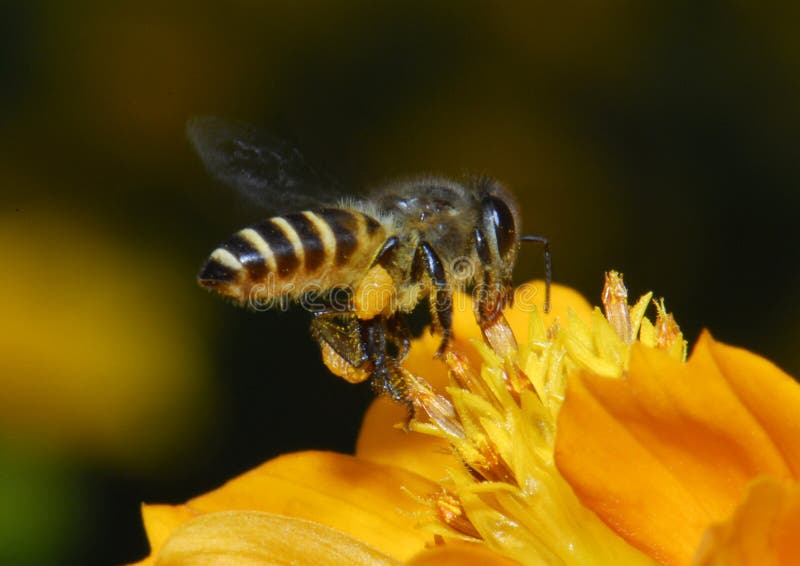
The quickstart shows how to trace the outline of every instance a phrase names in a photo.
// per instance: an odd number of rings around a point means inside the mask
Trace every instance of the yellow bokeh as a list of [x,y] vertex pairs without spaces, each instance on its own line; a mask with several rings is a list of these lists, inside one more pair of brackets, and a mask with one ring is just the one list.
[[0,328],[0,435],[12,443],[41,444],[55,450],[139,466],[173,446],[207,409],[208,363],[202,348],[202,328],[181,294],[195,292],[191,279],[181,277],[157,249],[150,252],[117,242],[111,233],[76,211],[34,202],[5,213],[0,220],[0,246],[4,251],[5,270],[0,280],[0,310],[4,322]]

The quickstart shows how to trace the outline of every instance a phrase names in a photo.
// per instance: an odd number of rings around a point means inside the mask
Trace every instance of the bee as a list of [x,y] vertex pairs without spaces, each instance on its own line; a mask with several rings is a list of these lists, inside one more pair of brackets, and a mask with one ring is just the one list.
[[397,401],[409,403],[400,364],[409,350],[410,335],[404,318],[422,302],[427,300],[434,330],[442,337],[437,356],[446,353],[452,334],[454,292],[474,288],[476,318],[483,330],[493,323],[512,301],[511,278],[521,241],[544,245],[546,285],[545,310],[549,308],[551,266],[549,242],[545,237],[521,235],[520,209],[513,195],[497,181],[486,177],[474,177],[459,181],[433,176],[423,176],[379,187],[363,197],[340,195],[326,178],[307,165],[298,151],[243,124],[207,116],[189,121],[187,134],[211,175],[254,199],[298,208],[242,228],[212,251],[197,277],[200,286],[250,307],[288,300],[299,302],[312,312],[311,334],[321,348],[323,360],[331,372],[354,383],[371,379],[375,389]]

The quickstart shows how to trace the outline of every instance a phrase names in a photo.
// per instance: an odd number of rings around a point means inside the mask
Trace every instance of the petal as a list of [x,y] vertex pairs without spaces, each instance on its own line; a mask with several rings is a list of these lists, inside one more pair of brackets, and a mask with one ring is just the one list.
[[393,402],[386,398],[379,398],[374,401],[366,413],[356,446],[356,456],[374,462],[393,465],[409,470],[433,481],[442,480],[446,475],[446,468],[458,465],[448,441],[432,436],[408,432],[394,425],[402,423],[408,418],[408,410],[406,406]]
[[[144,526],[151,549],[160,549],[172,532],[182,524],[196,517],[198,514],[185,505],[142,505],[142,513]],[[141,562],[137,562],[135,566],[149,566],[154,564],[154,553]]]
[[530,315],[535,309],[541,312],[546,329],[558,320],[563,326],[568,319],[568,312],[572,310],[577,317],[588,324],[592,321],[593,308],[585,298],[578,292],[568,287],[555,284],[551,285],[551,310],[546,314],[542,312],[542,304],[545,294],[545,287],[543,281],[533,281],[519,286],[515,291],[513,308],[507,310],[505,315],[519,343],[523,343],[528,339]]
[[[453,331],[452,346],[469,356],[475,367],[480,367],[482,359],[471,342],[482,338],[480,329],[475,319],[472,298],[462,292],[453,297]],[[534,281],[522,285],[515,290],[513,307],[506,310],[504,314],[518,342],[523,343],[528,339],[531,313],[537,310],[541,313],[544,290],[544,282]],[[435,386],[444,385],[447,381],[447,373],[444,364],[434,357],[439,345],[441,338],[425,331],[421,337],[413,341],[412,348],[404,364],[412,372],[423,377]],[[565,325],[570,311],[587,324],[591,323],[593,308],[579,293],[567,287],[553,284],[551,290],[551,309],[547,314],[542,313],[542,318],[546,328],[559,321]]]
[[750,487],[744,500],[729,520],[711,527],[706,533],[694,563],[698,566],[720,566],[731,564],[754,566],[770,564],[779,565],[792,565],[800,563],[800,545],[796,544],[800,536],[800,485],[796,482],[780,482],[771,478],[763,477],[755,481]]
[[468,566],[472,565],[479,566],[512,566],[519,563],[513,560],[504,557],[479,544],[452,542],[448,541],[445,545],[433,547],[422,552],[407,562],[407,566]]
[[[528,339],[531,312],[537,311],[541,313],[546,328],[558,320],[566,323],[567,313],[571,310],[583,321],[590,323],[593,308],[579,293],[568,287],[555,284],[551,285],[551,309],[546,315],[542,310],[545,290],[544,281],[532,281],[515,288],[513,306],[503,312],[517,339],[521,344]],[[455,345],[467,354],[472,348],[470,340],[481,340],[481,332],[475,320],[471,298],[463,293],[454,299],[454,317],[453,322]],[[475,357],[476,361],[480,361],[480,357]]]
[[795,380],[768,360],[742,349],[709,340],[711,353],[727,381],[741,401],[759,422],[781,454],[791,471],[794,478],[800,479],[800,420],[800,388]]
[[[425,477],[435,480],[445,477],[447,467],[457,465],[448,443],[428,435],[409,433],[393,425],[405,422],[408,416],[406,407],[381,398],[375,401],[366,413],[356,448],[357,455],[368,460],[407,468]],[[447,368],[443,362],[434,358],[440,339],[425,332],[420,338],[415,340],[403,365],[413,373],[421,376],[435,387],[441,389],[447,384]],[[471,298],[462,294],[454,298],[454,337],[453,346],[467,355],[473,368],[481,368],[482,358],[470,340],[480,340],[481,334],[474,317]],[[505,315],[519,342],[527,341],[531,312],[536,308],[541,308],[541,301],[544,296],[544,284],[540,280],[520,286],[516,291],[513,308],[507,310]],[[572,310],[578,317],[589,324],[592,314],[592,308],[582,296],[568,287],[552,285],[551,311],[542,318],[548,327],[558,319],[566,323],[568,310]]]
[[[556,456],[559,468],[584,503],[622,536],[657,559],[667,563],[687,563],[691,558],[708,524],[728,518],[751,479],[764,474],[786,479],[794,475],[784,453],[795,454],[780,447],[783,442],[794,445],[788,434],[796,425],[772,419],[767,429],[733,387],[728,365],[739,362],[761,373],[749,374],[749,379],[772,391],[784,387],[788,394],[772,400],[779,414],[800,414],[796,392],[777,376],[772,366],[752,354],[714,344],[708,333],[702,335],[690,360],[684,365],[662,352],[637,345],[632,350],[630,369],[625,379],[608,379],[584,372],[570,376],[567,397],[559,417]],[[724,356],[726,365],[717,363]]]
[[392,565],[398,562],[364,543],[332,528],[310,521],[261,512],[245,511],[231,511],[204,515],[187,522],[174,532],[161,549],[155,561],[156,566],[251,565],[295,564],[336,565]]
[[423,509],[408,493],[425,494],[435,491],[435,484],[411,472],[395,467],[382,465],[335,453],[304,452],[282,456],[236,478],[218,489],[193,499],[184,505],[174,507],[171,516],[160,505],[149,518],[150,506],[145,516],[148,534],[153,552],[158,550],[159,539],[164,540],[164,531],[191,516],[230,510],[262,511],[311,520],[342,531],[399,560],[408,559],[424,547],[431,537],[416,528],[415,514]]

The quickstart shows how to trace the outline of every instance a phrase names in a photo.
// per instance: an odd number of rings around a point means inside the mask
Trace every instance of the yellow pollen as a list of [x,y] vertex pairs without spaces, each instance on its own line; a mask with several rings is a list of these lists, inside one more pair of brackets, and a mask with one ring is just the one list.
[[321,341],[321,352],[324,363],[333,374],[344,379],[350,383],[359,383],[364,381],[369,377],[370,373],[356,368],[341,356],[326,342]]
[[369,270],[367,274],[360,282],[354,293],[355,310],[358,317],[363,320],[369,320],[382,313],[391,312],[393,306],[396,301],[396,296],[394,283],[388,272],[381,265],[376,265]]

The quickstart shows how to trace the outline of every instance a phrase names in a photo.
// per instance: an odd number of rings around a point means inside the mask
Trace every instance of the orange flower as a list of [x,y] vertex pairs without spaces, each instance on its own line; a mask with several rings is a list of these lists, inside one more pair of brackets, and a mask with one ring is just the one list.
[[658,302],[655,323],[644,317],[651,295],[630,306],[620,276],[610,273],[603,296],[605,315],[566,288],[554,287],[552,312],[544,316],[532,307],[537,285],[518,288],[514,308],[481,336],[466,301],[455,318],[456,339],[443,364],[432,359],[439,338],[426,335],[415,342],[406,363],[407,377],[417,412],[409,434],[394,425],[404,420],[404,408],[379,398],[367,413],[355,456],[310,452],[279,457],[211,492],[179,506],[144,506],[144,517],[153,552],[146,564],[266,563],[363,564],[409,562],[413,564],[526,563],[602,564],[699,563],[794,563],[799,558],[792,539],[800,534],[800,429],[793,417],[800,408],[800,387],[761,357],[716,343],[706,333],[686,363],[686,346],[676,322]]
[[[783,511],[781,497],[791,504],[787,513],[794,515],[794,535],[800,535],[800,507],[797,500],[800,460],[800,389],[794,380],[767,361],[748,352],[715,342],[708,333],[703,333],[687,364],[681,364],[662,352],[639,346],[633,349],[626,379],[609,380],[582,370],[571,377],[559,420],[556,458],[559,468],[583,502],[630,542],[666,564],[690,563],[704,536],[715,538],[715,545],[740,544],[749,536],[756,537],[759,529],[771,529],[775,537],[783,532],[773,523]],[[739,529],[738,540],[722,538],[719,526],[708,532],[712,525],[728,520],[750,523],[749,530]],[[764,544],[764,549],[775,557],[787,550]],[[753,563],[770,563],[767,555],[758,555]],[[794,559],[783,563],[800,562],[800,550],[795,550]],[[776,499],[768,504],[761,497]]]

